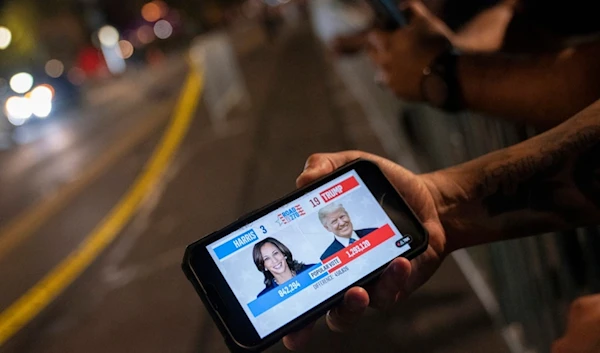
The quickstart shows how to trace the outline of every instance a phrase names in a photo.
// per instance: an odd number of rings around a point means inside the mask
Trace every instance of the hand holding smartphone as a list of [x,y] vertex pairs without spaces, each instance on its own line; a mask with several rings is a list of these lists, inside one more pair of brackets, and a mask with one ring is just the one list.
[[412,259],[424,251],[428,244],[427,232],[412,211],[376,165],[366,160],[357,160],[275,202],[192,244],[187,248],[182,267],[197,291],[224,337],[230,349],[250,351],[263,350],[289,333],[318,318],[341,299],[347,289],[357,285],[363,285],[377,277],[391,260],[399,256]]
[[395,0],[367,0],[367,1],[375,13],[378,24],[383,30],[391,31],[405,27],[408,23],[405,16],[403,12],[399,9],[398,4]]

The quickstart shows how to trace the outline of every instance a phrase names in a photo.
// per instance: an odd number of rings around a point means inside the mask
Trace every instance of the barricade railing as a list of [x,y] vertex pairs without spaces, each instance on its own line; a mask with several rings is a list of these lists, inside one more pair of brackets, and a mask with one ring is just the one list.
[[[476,266],[460,266],[464,269],[476,268],[477,274],[464,273],[468,277],[478,276],[484,278],[485,291],[475,288],[486,307],[499,323],[512,351],[531,352],[548,352],[552,342],[563,333],[568,306],[573,299],[588,292],[600,291],[600,237],[596,228],[574,230],[571,234],[554,233],[471,248],[456,257],[459,266],[465,260]],[[352,58],[341,58],[335,63],[338,73],[359,102],[391,157],[411,170],[419,172],[438,169],[461,163],[487,153],[519,142],[535,134],[532,128],[512,124],[501,120],[472,113],[448,114],[420,104],[407,104],[396,100],[390,93],[374,84],[372,67],[364,55]],[[492,298],[481,298],[486,295],[491,292]]]

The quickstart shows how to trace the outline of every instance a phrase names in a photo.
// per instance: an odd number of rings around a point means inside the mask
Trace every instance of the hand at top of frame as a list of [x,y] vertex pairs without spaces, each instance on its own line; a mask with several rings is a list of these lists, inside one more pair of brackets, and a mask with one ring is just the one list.
[[369,33],[367,48],[369,55],[379,71],[378,78],[386,85],[399,97],[414,101],[423,101],[420,90],[423,71],[433,60],[437,56],[449,47],[454,33],[440,20],[436,17],[419,1],[412,1],[407,4],[407,9],[411,15],[410,23],[405,27],[390,33],[376,30]]

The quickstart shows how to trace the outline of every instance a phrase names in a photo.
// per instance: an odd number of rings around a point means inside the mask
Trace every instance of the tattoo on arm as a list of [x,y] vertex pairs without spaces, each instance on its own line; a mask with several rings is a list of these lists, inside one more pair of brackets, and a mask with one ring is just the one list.
[[575,191],[577,197],[590,202],[596,209],[600,211],[600,125],[595,124],[568,135],[558,132],[548,136],[537,153],[527,155],[516,159],[510,157],[499,165],[484,168],[482,181],[476,186],[476,194],[481,200],[489,216],[494,216],[514,211],[527,210],[560,214],[565,221],[575,221],[581,217],[581,204],[572,200]]

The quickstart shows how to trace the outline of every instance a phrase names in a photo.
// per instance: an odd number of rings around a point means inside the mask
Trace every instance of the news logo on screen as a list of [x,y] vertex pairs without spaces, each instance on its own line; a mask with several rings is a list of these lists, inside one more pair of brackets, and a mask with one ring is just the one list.
[[306,214],[302,207],[298,204],[293,207],[278,214],[277,217],[278,217],[277,222],[280,225],[285,225],[290,223],[290,222],[303,216]]

